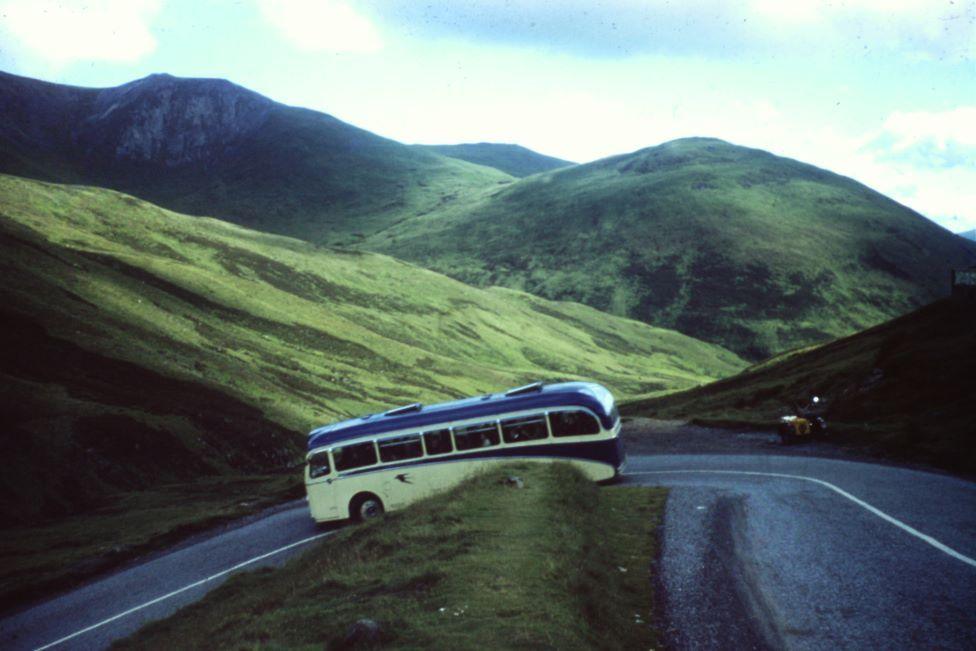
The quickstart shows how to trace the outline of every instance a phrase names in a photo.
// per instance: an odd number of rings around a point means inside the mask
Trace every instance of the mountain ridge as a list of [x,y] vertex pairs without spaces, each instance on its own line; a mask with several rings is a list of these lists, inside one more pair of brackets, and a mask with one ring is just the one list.
[[[589,163],[537,173],[519,180],[501,171],[385,139],[316,111],[281,105],[224,80],[186,80],[160,74],[112,89],[82,90],[0,75],[0,170],[29,177],[110,187],[187,214],[215,216],[257,230],[297,237],[314,243],[374,250],[413,261],[473,284],[508,286],[558,300],[580,301],[607,312],[682,331],[731,349],[754,360],[791,348],[848,334],[933,300],[943,293],[947,268],[973,264],[976,247],[856,181],[794,160],[708,138],[682,139]],[[14,110],[31,92],[17,90],[18,83],[50,98],[66,115],[52,126],[42,111]],[[73,101],[77,94],[119,101]]]
[[458,199],[459,195],[513,181],[512,177],[498,170],[439,155],[381,137],[317,111],[281,104],[226,80],[185,78],[156,74],[115,87],[97,89],[65,86],[0,72],[0,171],[48,181],[92,184],[118,190],[188,214],[217,217],[250,227],[322,243],[351,243],[407,214],[419,214]]
[[[104,159],[142,162],[163,156],[163,164],[171,166],[198,161],[214,154],[213,150],[204,147],[207,134],[216,134],[219,144],[225,144],[257,127],[266,116],[273,103],[270,99],[221,79],[186,79],[158,73],[114,87],[92,88],[65,86],[0,72],[0,80],[6,99],[3,111],[8,119],[0,127],[0,135],[18,144],[16,125],[27,125],[31,136],[45,144],[63,147],[78,146],[79,153],[97,164],[104,164]],[[113,129],[112,114],[134,106],[144,112],[120,129]],[[193,113],[175,115],[174,105],[193,102]],[[190,118],[166,124],[174,118]],[[104,151],[107,138],[109,151]]]
[[451,205],[424,219],[407,219],[366,240],[362,246],[405,258],[474,284],[511,286],[552,299],[578,300],[602,310],[677,329],[702,339],[719,343],[753,360],[790,348],[847,334],[900,314],[946,293],[947,269],[976,260],[976,248],[904,206],[847,177],[794,160],[712,138],[686,138],[589,163],[532,176],[493,191],[470,203]]
[[415,145],[439,154],[494,168],[518,178],[577,164],[570,161],[544,155],[517,144],[480,142],[449,145]]

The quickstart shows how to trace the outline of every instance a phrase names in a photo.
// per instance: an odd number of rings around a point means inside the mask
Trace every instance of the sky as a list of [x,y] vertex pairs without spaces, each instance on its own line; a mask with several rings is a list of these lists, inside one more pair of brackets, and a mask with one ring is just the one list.
[[575,162],[586,162],[688,136],[709,136],[795,158],[857,179],[956,232],[976,228],[976,0],[558,0],[81,0],[0,0],[0,70],[80,86],[113,86],[159,71],[181,76],[225,78],[284,103],[312,108],[400,142],[439,144],[482,141],[512,143]]

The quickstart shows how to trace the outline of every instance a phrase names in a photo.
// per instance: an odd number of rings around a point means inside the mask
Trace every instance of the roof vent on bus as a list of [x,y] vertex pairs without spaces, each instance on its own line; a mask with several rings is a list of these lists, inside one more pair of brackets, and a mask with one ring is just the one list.
[[389,410],[383,413],[384,416],[393,416],[422,410],[423,404],[418,402]]
[[539,391],[541,391],[543,387],[543,382],[536,382],[518,387],[509,390],[504,394],[507,396],[514,396]]

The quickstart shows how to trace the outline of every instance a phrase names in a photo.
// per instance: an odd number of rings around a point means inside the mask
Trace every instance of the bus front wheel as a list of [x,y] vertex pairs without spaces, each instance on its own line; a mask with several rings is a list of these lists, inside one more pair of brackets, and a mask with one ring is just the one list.
[[378,517],[383,514],[384,510],[382,501],[376,496],[370,493],[364,493],[356,496],[350,503],[350,517],[355,521],[360,522]]

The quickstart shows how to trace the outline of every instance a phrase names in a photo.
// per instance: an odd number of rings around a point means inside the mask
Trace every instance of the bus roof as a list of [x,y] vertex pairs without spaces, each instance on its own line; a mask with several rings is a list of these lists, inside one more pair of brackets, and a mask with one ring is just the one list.
[[413,405],[383,413],[364,416],[319,427],[310,432],[308,442],[309,450],[364,436],[415,428],[471,418],[488,417],[507,412],[565,406],[576,406],[588,408],[598,416],[606,430],[613,427],[614,398],[607,389],[597,383],[570,382],[556,384],[542,385],[537,389],[531,385],[520,392],[506,392],[490,394],[430,405]]

